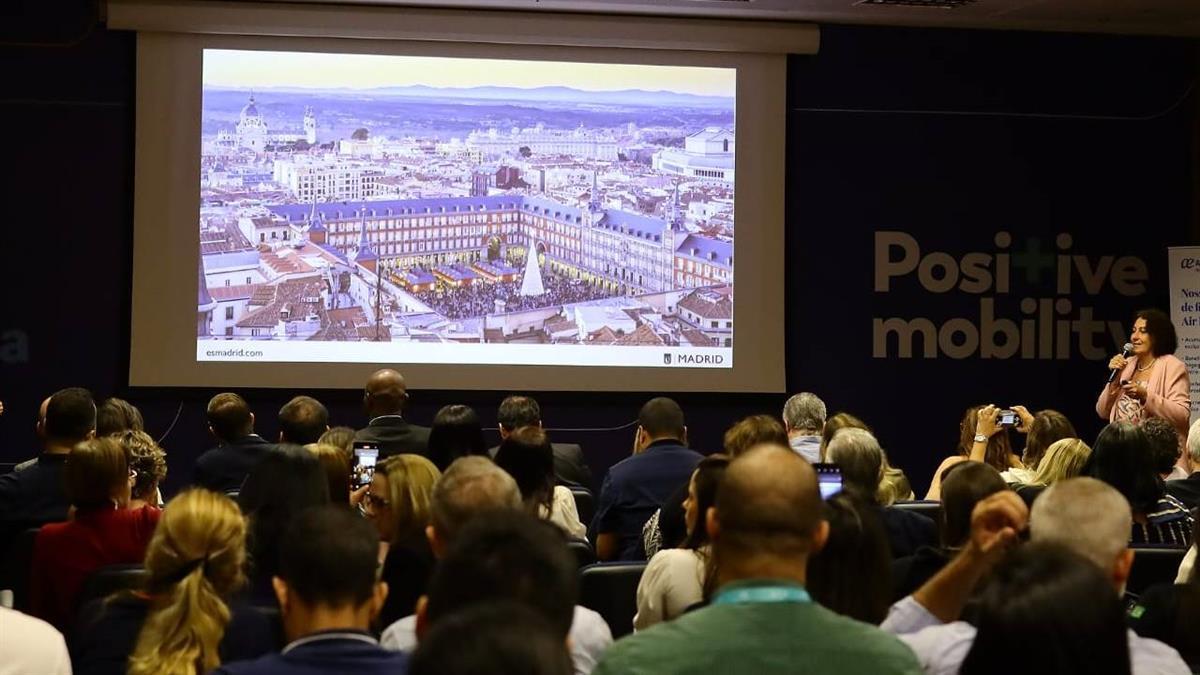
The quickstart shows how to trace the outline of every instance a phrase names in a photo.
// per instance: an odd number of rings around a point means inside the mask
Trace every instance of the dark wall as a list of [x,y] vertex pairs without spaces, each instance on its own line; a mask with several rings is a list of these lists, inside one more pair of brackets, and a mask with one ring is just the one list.
[[[1052,250],[1056,233],[1071,232],[1074,252],[1095,256],[1134,253],[1150,265],[1144,295],[1056,293],[1014,274],[1009,294],[993,293],[997,313],[1018,320],[1023,297],[1070,299],[1076,308],[1093,307],[1096,316],[1126,322],[1133,307],[1165,302],[1165,245],[1187,243],[1192,204],[1195,44],[1187,41],[999,33],[827,27],[816,57],[792,57],[789,72],[787,287],[773,297],[754,299],[787,311],[788,389],[817,391],[833,410],[852,410],[874,425],[893,459],[921,485],[953,445],[962,408],[978,400],[1060,408],[1091,438],[1100,425],[1089,410],[1104,373],[1103,364],[1074,354],[1067,360],[909,359],[872,357],[872,318],[979,316],[979,294],[923,292],[911,278],[896,279],[889,293],[873,292],[873,244],[876,230],[904,231],[919,241],[923,251],[993,251],[996,231],[1009,231],[1014,254],[1037,236],[1043,250]],[[0,461],[22,460],[37,451],[33,429],[39,400],[58,387],[77,384],[138,403],[171,456],[169,490],[187,481],[192,459],[207,445],[202,412],[211,390],[130,390],[126,387],[131,246],[135,38],[99,29],[78,44],[62,48],[0,46],[0,72],[6,73],[0,121],[7,134],[3,248],[7,265],[0,321]],[[637,394],[545,394],[539,395],[548,427],[611,428],[631,423],[644,396]],[[717,450],[724,427],[747,413],[777,412],[785,397],[697,392],[677,397],[687,410],[695,447]],[[503,390],[522,388],[519,369],[510,380],[493,382],[496,393],[451,393],[415,390],[411,418],[424,423],[446,402],[469,402],[490,421]],[[555,438],[582,442],[599,471],[628,452],[632,428],[609,431],[559,431]],[[274,413],[292,392],[247,391],[265,437],[275,435]],[[336,424],[360,425],[359,391],[324,391]]]

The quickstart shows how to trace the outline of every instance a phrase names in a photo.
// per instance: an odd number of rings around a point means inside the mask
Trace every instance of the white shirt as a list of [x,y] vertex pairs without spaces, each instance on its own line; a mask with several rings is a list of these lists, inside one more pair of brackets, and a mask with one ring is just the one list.
[[[575,675],[589,675],[613,640],[610,628],[601,616],[594,611],[577,605],[574,609],[574,615],[569,634],[571,645],[571,653]],[[381,647],[394,651],[412,652],[418,644],[415,631],[416,625],[416,616],[410,615],[393,623],[383,631],[380,641]]]
[[644,571],[637,590],[637,612],[633,620],[635,631],[643,630],[655,624],[677,618],[689,607],[703,600],[703,586],[706,567],[706,556],[690,549],[663,549],[653,556]]
[[560,528],[569,536],[576,539],[584,539],[587,529],[580,521],[574,496],[568,487],[558,485],[554,489],[550,513],[546,514],[543,507],[541,516]]
[[1180,584],[1189,583],[1197,557],[1197,547],[1200,546],[1200,542],[1196,542],[1190,547],[1182,561],[1178,569],[1175,583]]
[[46,622],[0,606],[0,675],[71,675],[72,669],[64,638],[56,629]]

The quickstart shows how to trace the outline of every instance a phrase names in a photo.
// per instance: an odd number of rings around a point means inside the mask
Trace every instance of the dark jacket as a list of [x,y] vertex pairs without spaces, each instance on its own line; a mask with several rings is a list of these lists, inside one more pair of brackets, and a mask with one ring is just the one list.
[[923,515],[902,509],[890,507],[877,507],[886,530],[893,559],[913,555],[923,546],[936,547],[940,541],[937,524],[931,519]]
[[1195,509],[1200,506],[1200,470],[1193,473],[1184,479],[1172,480],[1166,481],[1166,491],[1170,496],[1174,497],[1184,504],[1188,509]]
[[15,471],[0,476],[0,528],[14,531],[47,523],[65,521],[70,504],[65,494],[63,471],[67,454],[42,454],[34,461]]
[[400,454],[415,454],[428,457],[429,428],[411,424],[398,415],[384,415],[372,419],[366,427],[356,432],[355,441],[373,442],[380,447],[379,459]]
[[193,477],[193,482],[197,485],[216,492],[227,492],[240,490],[242,484],[249,473],[274,445],[268,442],[256,434],[251,434],[231,443],[223,444],[204,453],[196,460]]
[[402,652],[387,651],[379,645],[375,639],[365,632],[347,630],[343,631],[329,631],[307,636],[294,641],[285,647],[281,653],[271,654],[255,660],[230,663],[218,668],[214,673],[228,675],[360,675],[405,675],[408,669],[407,656]]
[[[580,444],[560,443],[552,443],[555,477],[558,484],[570,487],[582,487],[594,491],[592,472],[588,466]],[[499,445],[489,449],[489,455],[494,458],[498,451]]]

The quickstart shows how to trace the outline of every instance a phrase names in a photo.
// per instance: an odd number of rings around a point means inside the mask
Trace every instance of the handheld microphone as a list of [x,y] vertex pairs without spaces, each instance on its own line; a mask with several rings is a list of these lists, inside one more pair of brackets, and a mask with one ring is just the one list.
[[[1121,356],[1127,359],[1133,350],[1133,345],[1130,343],[1126,343],[1123,347]],[[1107,381],[1110,385],[1116,378],[1120,369],[1112,369]]]

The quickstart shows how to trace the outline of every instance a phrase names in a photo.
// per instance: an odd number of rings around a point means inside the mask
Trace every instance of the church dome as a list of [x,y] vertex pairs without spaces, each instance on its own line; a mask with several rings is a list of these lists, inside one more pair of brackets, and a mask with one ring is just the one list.
[[251,95],[247,104],[243,108],[241,112],[241,119],[244,121],[250,118],[259,118],[261,117],[256,107],[253,95]]

